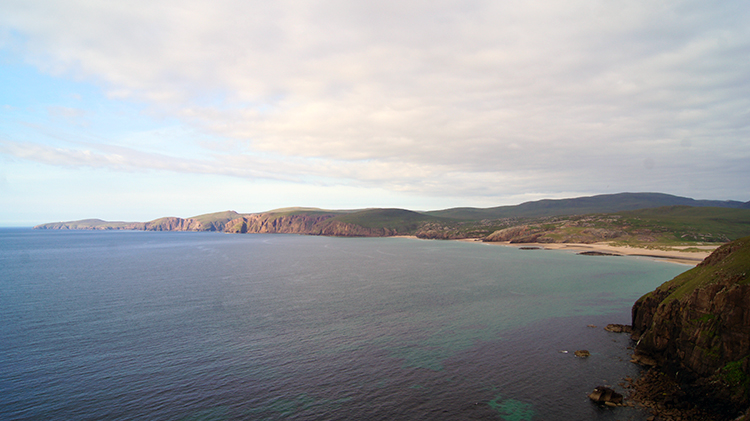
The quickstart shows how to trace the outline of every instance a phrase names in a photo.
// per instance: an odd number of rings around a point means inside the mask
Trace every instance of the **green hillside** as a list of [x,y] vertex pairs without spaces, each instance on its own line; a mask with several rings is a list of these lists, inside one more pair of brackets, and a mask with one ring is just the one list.
[[621,193],[559,200],[542,200],[518,205],[483,209],[473,208],[458,208],[428,212],[416,212],[404,209],[384,208],[349,210],[330,210],[306,207],[284,208],[261,213],[243,214],[232,211],[204,214],[185,219],[173,217],[161,218],[148,222],[109,222],[95,219],[45,224],[35,227],[43,229],[135,229],[178,231],[266,232],[352,236],[416,235],[421,238],[444,239],[474,238],[489,241],[579,243],[607,242],[637,246],[660,247],[688,246],[727,242],[750,234],[750,204],[736,201],[705,201],[657,193]]
[[408,210],[400,209],[368,209],[334,217],[334,220],[367,228],[387,228],[396,230],[400,232],[413,232],[426,222],[444,219]]
[[486,237],[488,241],[535,242],[563,243],[567,242],[584,243],[604,242],[643,247],[664,247],[708,245],[726,242],[750,235],[750,209],[742,209],[676,206],[604,214],[596,214],[519,219],[508,223],[505,228]]
[[436,211],[424,212],[429,215],[465,220],[515,218],[533,218],[554,216],[577,215],[600,213],[609,213],[658,207],[671,206],[711,207],[734,208],[750,208],[750,203],[735,201],[721,201],[699,200],[659,193],[621,193],[558,200],[548,199],[523,203],[518,205],[487,208],[456,208]]
[[661,233],[664,241],[726,242],[750,235],[750,209],[713,208],[709,207],[670,206],[652,209],[645,209],[621,213],[623,219],[620,223],[629,226],[629,230],[650,230],[656,233]]
[[214,231],[222,231],[228,222],[242,216],[242,215],[234,211],[226,211],[220,212],[198,215],[191,218],[200,222],[204,229]]
[[741,238],[723,246],[719,249],[709,258],[699,266],[676,277],[672,280],[662,285],[656,290],[673,291],[664,301],[678,299],[704,286],[715,283],[738,279],[738,284],[745,284],[750,283],[750,278],[746,275],[750,267],[750,236]]
[[134,223],[117,221],[106,221],[99,219],[84,219],[75,221],[50,223],[38,225],[33,228],[38,229],[60,229],[83,230],[97,230],[120,229],[131,229]]

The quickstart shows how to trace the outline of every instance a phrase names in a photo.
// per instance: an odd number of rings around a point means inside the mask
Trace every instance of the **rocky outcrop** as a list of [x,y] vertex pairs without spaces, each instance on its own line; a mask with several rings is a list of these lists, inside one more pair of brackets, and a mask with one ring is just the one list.
[[596,403],[605,405],[610,406],[619,406],[623,404],[623,395],[608,387],[602,386],[598,386],[587,396]]
[[632,333],[632,327],[628,325],[618,324],[608,324],[604,329],[607,331],[615,333]]
[[612,240],[625,235],[625,231],[596,228],[582,228],[572,221],[565,223],[558,223],[542,224],[538,226],[522,225],[515,226],[498,230],[485,237],[482,241],[491,242],[532,243],[593,243],[603,241]]
[[520,225],[499,230],[494,232],[483,239],[483,241],[490,242],[500,242],[521,243],[550,243],[555,242],[555,240],[546,236],[545,237],[546,231],[540,228],[532,227],[525,225]]
[[748,406],[750,402],[750,280],[750,236],[722,246],[695,268],[684,273],[642,297],[633,305],[632,314],[633,338],[638,341],[635,350],[635,359],[651,360],[660,369],[666,373],[672,375],[688,389],[694,389],[698,395],[710,396],[711,400],[737,410]]
[[578,255],[591,256],[622,256],[621,254],[615,253],[596,251],[583,251],[585,252],[581,252],[577,253]]
[[469,238],[466,233],[453,229],[440,227],[438,228],[427,226],[416,231],[415,235],[417,238],[426,239],[451,240],[462,239]]

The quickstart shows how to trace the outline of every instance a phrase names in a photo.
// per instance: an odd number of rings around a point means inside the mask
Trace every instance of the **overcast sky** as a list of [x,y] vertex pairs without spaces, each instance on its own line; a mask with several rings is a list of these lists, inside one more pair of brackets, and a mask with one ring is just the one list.
[[389,1],[247,1],[78,1],[2,0],[0,8],[0,227],[96,217],[109,220],[147,221],[162,216],[188,216],[217,211],[258,212],[291,205],[329,208],[396,207],[425,210],[464,206],[490,207],[540,199],[622,192],[661,192],[701,199],[750,199],[750,1],[567,1]]

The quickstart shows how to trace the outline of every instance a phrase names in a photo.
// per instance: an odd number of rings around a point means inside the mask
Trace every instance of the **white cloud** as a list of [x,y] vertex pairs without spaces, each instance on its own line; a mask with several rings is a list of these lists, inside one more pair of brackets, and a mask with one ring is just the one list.
[[[436,195],[506,196],[557,192],[637,189],[687,193],[683,180],[693,177],[715,177],[737,194],[750,193],[723,171],[732,159],[750,159],[748,112],[750,108],[750,5],[739,0],[712,4],[690,1],[621,3],[597,0],[567,2],[419,1],[408,2],[288,1],[178,1],[106,2],[6,1],[0,9],[4,48],[20,50],[26,59],[49,73],[98,82],[111,98],[145,102],[153,114],[172,117],[207,133],[206,159],[179,159],[168,153],[158,156],[135,150],[114,153],[104,145],[89,149],[56,148],[6,143],[6,152],[43,162],[133,170],[139,168],[316,182],[335,182],[351,185],[381,185],[393,190]],[[747,179],[749,170],[734,170]]]

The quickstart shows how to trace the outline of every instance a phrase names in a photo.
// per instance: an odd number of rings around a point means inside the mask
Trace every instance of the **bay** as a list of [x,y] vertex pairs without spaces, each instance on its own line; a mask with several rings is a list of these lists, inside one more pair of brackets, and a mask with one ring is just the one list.
[[[638,368],[628,362],[628,337],[602,330],[607,323],[629,323],[633,301],[689,267],[637,258],[581,256],[562,251],[534,251],[477,243],[389,238],[339,238],[285,235],[230,235],[209,233],[108,231],[40,231],[0,228],[0,419],[101,420],[368,419],[496,419],[501,420],[644,419],[644,413],[634,408],[603,409],[592,404],[585,395],[600,383],[615,386],[626,376],[638,375]],[[575,349],[588,349],[592,356],[584,360],[572,356]]]

